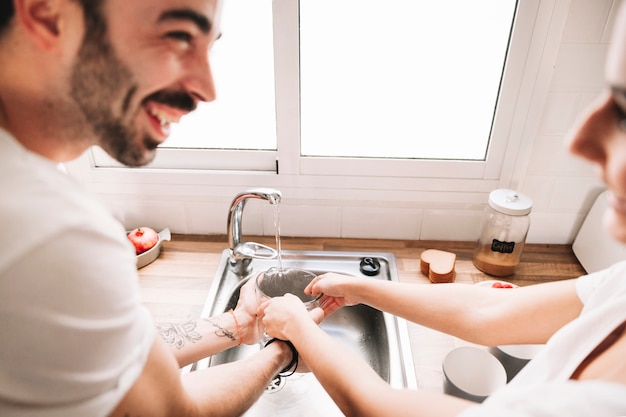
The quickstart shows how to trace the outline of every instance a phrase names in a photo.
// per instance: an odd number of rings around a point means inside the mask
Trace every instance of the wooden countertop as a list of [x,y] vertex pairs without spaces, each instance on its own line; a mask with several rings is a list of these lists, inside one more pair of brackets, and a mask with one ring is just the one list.
[[[171,241],[163,242],[159,259],[139,270],[140,284],[144,303],[151,312],[155,321],[184,321],[200,315],[222,253],[228,246],[226,236],[206,236],[173,234]],[[427,249],[438,249],[456,253],[456,282],[470,284],[485,280],[495,279],[477,270],[471,259],[474,246],[473,242],[416,241],[324,238],[295,238],[283,237],[280,242],[283,250],[365,251],[370,252],[386,252],[395,254],[400,281],[431,285],[429,279],[420,273],[420,253]],[[504,279],[521,286],[573,278],[586,273],[575,257],[569,245],[526,244],[522,255],[521,262],[514,275]],[[409,331],[419,389],[441,391],[441,362],[448,351],[457,346],[468,344],[458,339],[409,322]],[[253,241],[275,247],[275,239],[271,237],[246,236],[243,241]]]

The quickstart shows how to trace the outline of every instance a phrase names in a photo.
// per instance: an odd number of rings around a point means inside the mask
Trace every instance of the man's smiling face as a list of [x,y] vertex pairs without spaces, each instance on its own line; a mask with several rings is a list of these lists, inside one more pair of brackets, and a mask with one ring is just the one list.
[[122,163],[131,166],[145,165],[154,158],[156,147],[168,137],[170,123],[179,121],[181,117],[194,109],[199,101],[212,101],[216,97],[208,57],[210,47],[219,34],[219,4],[218,0],[192,1],[179,0],[133,1],[117,5],[121,0],[105,1],[100,11],[97,7],[86,11],[86,33],[71,73],[71,96],[82,112],[99,145],[113,157]]

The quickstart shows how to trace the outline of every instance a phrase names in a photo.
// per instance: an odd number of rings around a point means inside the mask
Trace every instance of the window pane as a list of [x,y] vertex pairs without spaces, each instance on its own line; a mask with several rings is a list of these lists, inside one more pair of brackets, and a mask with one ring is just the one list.
[[276,135],[274,85],[272,4],[270,0],[230,0],[224,3],[222,19],[222,37],[216,41],[211,52],[211,62],[217,93],[217,101],[210,103],[201,103],[196,111],[184,117],[178,125],[172,126],[171,135],[162,147],[206,148],[229,149],[276,149]]
[[434,159],[485,160],[516,3],[516,0],[388,0],[384,2],[369,0],[300,0],[301,106],[301,154],[307,156],[372,157]]

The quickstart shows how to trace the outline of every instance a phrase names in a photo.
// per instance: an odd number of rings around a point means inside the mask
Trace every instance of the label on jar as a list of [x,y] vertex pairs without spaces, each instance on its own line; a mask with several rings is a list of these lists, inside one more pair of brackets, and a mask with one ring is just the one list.
[[491,251],[496,252],[502,253],[506,253],[508,254],[513,253],[515,246],[515,242],[503,242],[493,238],[491,246]]

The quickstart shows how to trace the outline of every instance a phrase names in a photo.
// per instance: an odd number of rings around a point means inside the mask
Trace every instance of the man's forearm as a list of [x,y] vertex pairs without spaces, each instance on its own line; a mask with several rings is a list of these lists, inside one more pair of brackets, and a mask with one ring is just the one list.
[[209,318],[201,318],[179,323],[156,323],[156,328],[159,335],[171,349],[181,367],[224,350],[241,344],[243,340],[244,325],[237,318],[236,313],[231,311]]
[[278,373],[284,369],[292,360],[292,351],[285,343],[277,342],[269,345],[256,354],[242,360],[209,368],[205,370],[192,372],[183,376],[182,380],[187,392],[202,409],[210,410],[211,414],[205,415],[236,416],[242,415],[255,402]]

